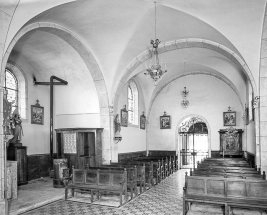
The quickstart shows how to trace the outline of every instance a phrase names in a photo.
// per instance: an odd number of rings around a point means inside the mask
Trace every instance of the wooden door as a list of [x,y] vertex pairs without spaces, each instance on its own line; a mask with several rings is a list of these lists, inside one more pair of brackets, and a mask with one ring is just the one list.
[[86,168],[87,163],[90,166],[95,166],[95,133],[93,132],[79,132],[77,136],[77,159],[78,167],[81,168]]

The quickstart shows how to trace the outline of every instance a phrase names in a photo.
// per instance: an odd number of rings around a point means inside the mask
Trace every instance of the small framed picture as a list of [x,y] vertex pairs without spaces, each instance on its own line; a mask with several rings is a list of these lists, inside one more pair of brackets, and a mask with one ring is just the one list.
[[126,106],[124,106],[124,109],[121,109],[121,126],[126,127],[128,127],[128,111],[126,110]]
[[223,112],[223,116],[224,126],[236,126],[236,112],[234,111],[230,111],[232,112]]
[[146,117],[143,112],[143,115],[140,116],[140,129],[144,129],[145,130]]
[[163,116],[160,116],[160,129],[171,129],[171,117],[170,115],[166,115],[166,113],[165,111]]
[[38,99],[37,102],[35,105],[31,105],[31,124],[36,124],[43,125],[44,123],[44,107],[41,107],[39,103]]

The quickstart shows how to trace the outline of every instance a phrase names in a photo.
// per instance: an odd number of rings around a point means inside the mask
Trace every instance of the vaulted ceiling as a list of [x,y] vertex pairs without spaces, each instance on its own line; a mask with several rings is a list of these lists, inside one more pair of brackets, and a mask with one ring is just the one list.
[[[113,92],[115,83],[120,75],[133,59],[146,50],[150,48],[150,39],[154,39],[155,35],[154,14],[154,0],[111,0],[107,1],[91,0],[79,0],[75,1],[65,0],[56,1],[52,0],[43,1],[21,0],[10,27],[7,43],[11,41],[15,34],[17,29],[31,23],[40,22],[56,23],[68,29],[91,51],[99,65],[107,85],[108,92]],[[258,78],[262,25],[266,0],[253,1],[249,0],[207,0],[203,1],[193,0],[157,0],[157,36],[163,43],[180,39],[195,38],[208,40],[225,46],[244,60],[247,64],[257,84]],[[162,81],[166,82],[181,73],[198,70],[216,73],[226,77],[233,82],[237,89],[241,92],[246,83],[246,76],[240,67],[236,65],[223,55],[213,50],[193,47],[195,48],[179,49],[164,53],[159,56],[167,66],[168,72]],[[46,32],[35,30],[23,36],[14,47],[14,52],[18,53],[30,62],[45,77],[57,71],[59,76],[63,74],[64,67],[61,65],[67,65],[72,57],[71,47],[55,36]],[[149,96],[155,91],[151,80],[142,78],[147,62],[140,65],[131,75],[137,78]]]

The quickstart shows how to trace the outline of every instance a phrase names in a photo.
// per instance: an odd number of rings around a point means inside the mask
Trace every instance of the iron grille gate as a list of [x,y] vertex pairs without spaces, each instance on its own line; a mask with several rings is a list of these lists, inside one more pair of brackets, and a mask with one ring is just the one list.
[[183,169],[194,168],[194,159],[195,161],[195,167],[197,167],[197,162],[200,161],[208,156],[208,152],[199,151],[195,151],[195,156],[193,155],[194,151],[192,150],[188,150],[182,149],[180,152],[181,164],[181,168]]
[[192,117],[182,123],[180,128],[179,131],[181,147],[180,153],[181,163],[181,168],[185,169],[186,168],[191,168],[195,169],[197,166],[197,162],[208,156],[208,150],[204,148],[199,145],[200,142],[196,142],[197,146],[197,148],[195,144],[195,140],[197,136],[202,135],[207,136],[208,132],[206,124],[200,119],[195,117]]

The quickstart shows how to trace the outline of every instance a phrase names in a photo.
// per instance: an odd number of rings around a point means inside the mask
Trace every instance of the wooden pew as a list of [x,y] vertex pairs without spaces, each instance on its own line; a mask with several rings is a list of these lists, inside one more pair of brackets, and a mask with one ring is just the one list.
[[122,170],[113,170],[85,169],[87,170],[81,169],[72,169],[73,176],[72,183],[67,185],[65,188],[65,200],[67,200],[68,194],[68,189],[72,189],[72,196],[74,196],[74,192],[87,192],[91,194],[91,202],[93,202],[93,196],[95,192],[98,198],[102,192],[106,193],[119,194],[120,200],[120,207],[122,204],[122,195],[124,194],[126,203],[128,199],[127,186],[127,173],[126,169]]
[[168,171],[168,160],[165,156],[165,158],[153,156],[154,157],[150,157],[146,156],[148,157],[143,157],[135,158],[134,161],[160,161],[160,179],[161,181],[167,177]]
[[87,169],[92,169],[109,170],[122,170],[126,169],[127,173],[127,188],[130,190],[131,194],[131,199],[134,199],[134,193],[136,197],[138,195],[137,188],[137,168],[135,167],[124,167],[126,168],[118,167],[112,167],[110,166],[106,167],[100,166],[102,167],[90,167],[87,163]]
[[185,184],[183,196],[183,215],[186,215],[190,207],[191,203],[196,202],[214,204],[221,205],[225,206],[225,215],[229,215],[229,211],[234,207],[246,208],[267,209],[267,182],[263,180],[234,179],[230,178],[207,177],[193,176],[189,176],[185,175]]
[[206,159],[202,161],[201,164],[213,165],[220,166],[225,166],[242,167],[251,167],[251,166],[247,161],[243,160],[227,159]]
[[154,185],[153,179],[155,178],[156,183],[154,184],[158,184],[160,181],[160,177],[161,173],[159,172],[161,171],[160,164],[161,166],[160,161],[153,161],[143,160],[145,161],[139,160],[131,160],[133,161],[129,161],[119,162],[122,164],[127,164],[134,165],[139,164],[137,165],[144,164],[145,164],[146,168],[145,170],[146,172],[146,182],[150,187]]
[[145,164],[135,165],[126,164],[118,163],[112,163],[108,165],[100,165],[103,167],[121,167],[123,168],[136,167],[137,171],[137,185],[140,186],[140,193],[141,193],[146,190],[145,183],[146,176],[145,169]]
[[228,173],[222,172],[204,171],[192,171],[191,173],[190,171],[190,176],[196,176],[217,177],[234,178],[239,178],[255,180],[265,180],[266,177],[264,173],[264,175],[244,173]]
[[204,168],[202,169],[211,168],[221,168],[231,170],[250,170],[257,171],[257,169],[252,167],[245,167],[233,166],[229,166],[213,165],[203,163],[199,163],[197,166],[198,169]]
[[233,173],[239,173],[256,174],[260,174],[260,172],[259,172],[254,169],[237,168],[233,169],[229,168],[224,168],[223,166],[221,167],[215,167],[217,168],[212,167],[200,168],[195,169],[195,171],[209,171],[216,172]]

